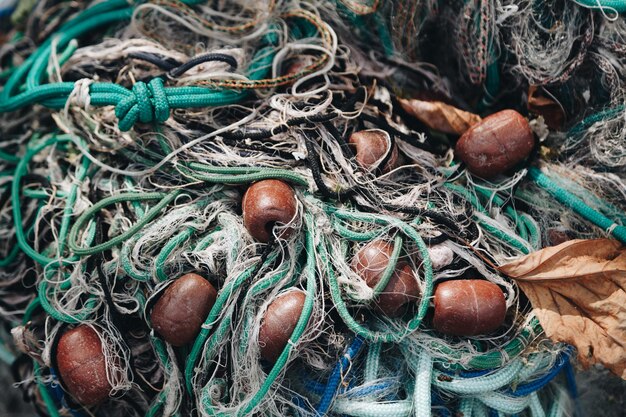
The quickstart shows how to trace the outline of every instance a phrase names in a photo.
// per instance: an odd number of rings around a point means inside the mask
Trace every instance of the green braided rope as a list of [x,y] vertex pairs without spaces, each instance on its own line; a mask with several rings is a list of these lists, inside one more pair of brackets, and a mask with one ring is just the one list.
[[614,11],[618,13],[626,13],[626,2],[622,0],[575,0],[576,3],[585,7],[593,9],[600,9],[610,11]]
[[429,302],[433,289],[433,269],[428,250],[423,240],[414,228],[398,219],[387,216],[375,216],[368,214],[341,210],[325,205],[324,209],[330,214],[346,220],[359,221],[388,225],[396,228],[405,235],[414,241],[422,258],[422,265],[424,276],[424,284],[422,297],[415,317],[408,322],[404,331],[398,332],[383,333],[370,330],[357,322],[351,315],[342,297],[335,273],[329,262],[329,247],[325,244],[320,244],[320,252],[322,260],[329,265],[327,273],[332,300],[338,312],[346,324],[354,333],[358,334],[368,341],[398,342],[417,329],[425,316],[429,306]]
[[[285,278],[289,272],[289,264],[284,264],[283,268],[277,272],[268,276],[267,275],[253,284],[251,288],[247,291],[245,299],[247,301],[270,288],[272,288]],[[239,350],[241,355],[245,352],[248,346],[248,337],[254,316],[253,305],[249,304],[246,301],[245,304],[249,306],[244,314],[244,323]],[[300,274],[299,268],[296,268],[292,275],[293,277],[291,282],[286,283],[285,287],[290,287],[294,285],[297,278]],[[295,251],[295,256],[298,257],[301,253],[303,249],[302,242],[298,241]]]
[[362,232],[357,232],[349,229],[345,226],[341,220],[337,218],[332,218],[332,225],[335,232],[339,234],[343,238],[353,241],[362,242],[370,241],[376,238],[385,234],[387,230],[385,229],[375,229],[370,231]]
[[618,224],[585,204],[582,200],[565,190],[561,188],[545,174],[535,167],[531,167],[528,171],[528,178],[540,187],[546,191],[553,197],[562,204],[566,206],[585,219],[604,230],[605,232],[610,233],[621,242],[626,244],[626,227]]
[[20,249],[30,258],[44,266],[56,260],[55,259],[44,256],[31,247],[27,240],[22,227],[22,220],[20,190],[20,184],[23,176],[27,173],[28,165],[32,158],[46,148],[57,144],[65,139],[53,136],[44,141],[27,149],[25,154],[16,167],[11,190],[12,207],[13,211],[14,226],[16,231],[16,238]]
[[[521,252],[521,253],[526,254],[530,253],[529,246],[528,244],[516,236],[511,235],[484,222],[478,217],[474,217],[474,220],[488,233],[498,240]],[[470,202],[477,210],[480,213],[489,216],[487,211],[478,200],[477,197],[464,188],[458,185],[450,183],[444,183],[443,186]]]
[[[238,290],[241,286],[252,274],[257,266],[253,265],[245,270],[234,279],[226,283],[220,291],[214,305],[206,319],[198,335],[186,360],[184,373],[187,392],[192,393],[194,370],[200,354],[209,335],[223,307],[233,293]],[[262,267],[263,268],[271,264],[279,254],[275,251],[268,256]]]
[[377,341],[369,344],[365,367],[364,376],[365,382],[369,382],[374,380],[378,378],[378,374],[380,358],[380,355],[382,347],[382,342]]
[[[120,252],[120,259],[122,268],[127,275],[133,279],[139,281],[148,281],[150,278],[150,273],[147,271],[139,271],[135,268],[130,259],[130,244],[124,244]],[[133,243],[143,235],[138,233],[129,239],[129,242]]]
[[474,188],[476,192],[488,198],[490,202],[493,202],[496,206],[500,208],[504,207],[505,212],[513,221],[519,233],[519,236],[524,240],[529,240],[528,230],[526,228],[526,224],[517,213],[514,208],[509,205],[507,205],[503,198],[496,194],[483,187],[475,186]]
[[393,250],[388,263],[383,272],[378,283],[374,286],[373,290],[374,298],[380,295],[386,287],[395,271],[396,266],[402,249],[403,243],[403,239],[401,235],[397,235],[394,240],[394,245]]
[[311,215],[307,213],[305,216],[305,221],[307,228],[305,240],[305,244],[307,256],[307,263],[305,269],[307,278],[306,295],[301,314],[290,338],[291,343],[287,344],[273,366],[266,379],[259,390],[247,404],[237,412],[237,417],[242,417],[252,414],[254,410],[265,397],[270,388],[286,364],[292,349],[292,344],[295,344],[302,337],[311,316],[317,290],[315,246],[315,241],[314,237],[315,225]]
[[156,274],[157,278],[161,281],[165,281],[170,277],[166,273],[164,269],[164,265],[171,252],[182,245],[186,241],[194,234],[195,228],[191,227],[187,227],[187,228],[175,236],[167,242],[157,256],[155,260],[155,266]]
[[[98,202],[88,209],[80,216],[72,227],[69,237],[69,247],[76,255],[90,255],[110,249],[128,239],[158,215],[159,212],[181,194],[181,190],[176,190],[169,193],[153,192],[155,193],[124,193],[108,197]],[[158,200],[160,200],[157,204],[148,211],[145,216],[123,233],[105,242],[92,247],[81,247],[78,241],[78,235],[81,229],[98,211],[107,206],[121,202]]]
[[[67,60],[73,51],[73,40],[99,27],[130,19],[134,10],[126,2],[114,0],[104,3],[97,8],[91,8],[64,24],[56,34],[48,38],[22,65],[12,72],[0,96],[0,112],[9,112],[38,103],[56,109],[64,107],[75,86],[74,82],[64,82],[41,85],[51,52],[52,38],[56,38],[57,48],[65,48],[61,56],[61,60]],[[190,86],[180,87],[165,87],[162,78],[155,78],[147,82],[137,81],[130,90],[116,84],[108,83],[94,83],[89,86],[90,104],[96,106],[115,105],[115,112],[121,131],[128,131],[138,122],[145,123],[156,122],[161,123],[167,120],[172,109],[181,109],[228,105],[239,102],[249,94],[249,90],[239,91]],[[251,80],[257,81],[267,77],[275,54],[278,38],[271,31],[264,38],[265,46],[259,49],[251,61],[248,75]],[[24,78],[26,89],[16,95],[12,95]]]

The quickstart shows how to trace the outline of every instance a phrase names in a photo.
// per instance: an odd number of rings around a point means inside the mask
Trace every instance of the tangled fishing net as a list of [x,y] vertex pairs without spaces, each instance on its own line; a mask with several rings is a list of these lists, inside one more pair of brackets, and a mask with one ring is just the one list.
[[[513,0],[283,1],[118,0],[90,1],[0,1],[0,135],[0,314],[4,322],[1,358],[11,366],[25,398],[46,416],[319,416],[570,416],[575,412],[574,347],[547,337],[528,298],[500,266],[571,239],[613,238],[626,244],[626,25],[623,1]],[[472,173],[471,162],[459,159],[457,140],[467,129],[503,109],[516,109],[529,121],[535,143],[529,156],[491,177]],[[437,286],[478,280],[500,290],[506,314],[491,329],[476,312],[479,331],[444,331],[433,301]],[[205,315],[193,310],[172,291],[174,303],[157,312],[181,276],[216,289]],[[372,284],[358,257],[377,245],[388,252]],[[267,204],[255,206],[252,184],[282,188],[286,196]],[[415,108],[432,105],[457,115],[445,126]],[[191,338],[176,344],[161,322],[177,331],[197,322]],[[385,288],[406,276],[390,299]],[[264,328],[278,322],[278,335]]]

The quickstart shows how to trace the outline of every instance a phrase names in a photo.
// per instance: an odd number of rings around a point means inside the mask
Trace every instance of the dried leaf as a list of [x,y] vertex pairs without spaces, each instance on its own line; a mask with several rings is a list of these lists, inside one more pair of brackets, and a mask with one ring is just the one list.
[[546,333],[552,340],[573,344],[578,350],[578,359],[585,368],[594,363],[601,363],[621,378],[626,379],[626,248],[616,241],[607,239],[590,240],[571,240],[557,246],[543,249],[501,267],[502,272],[515,280],[531,302],[535,313]]
[[28,324],[25,326],[17,326],[11,329],[14,344],[17,349],[22,352],[41,363],[43,363],[41,358],[42,348],[38,338]]
[[481,121],[480,116],[472,113],[461,110],[455,107],[439,101],[426,101],[414,99],[400,99],[399,101],[402,107],[406,112],[415,117],[433,130],[440,131],[445,133],[461,135],[473,125]]
[[551,98],[545,96],[539,88],[531,85],[528,92],[528,99],[527,106],[529,111],[533,113],[544,117],[546,124],[551,128],[557,130],[562,129],[565,119],[565,113],[560,104]]

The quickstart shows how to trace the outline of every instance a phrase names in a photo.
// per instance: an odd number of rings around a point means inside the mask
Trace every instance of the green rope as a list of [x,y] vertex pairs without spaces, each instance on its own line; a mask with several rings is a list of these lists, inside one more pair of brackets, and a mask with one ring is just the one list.
[[305,241],[306,241],[307,264],[305,270],[307,278],[306,295],[302,311],[297,323],[290,337],[291,342],[286,345],[261,387],[247,404],[237,412],[237,416],[241,417],[252,414],[254,410],[265,397],[270,388],[286,364],[293,346],[302,336],[306,328],[311,315],[316,296],[317,288],[315,246],[315,241],[314,236],[315,226],[311,214],[305,214],[307,229]]
[[[76,255],[92,255],[107,250],[124,242],[157,216],[159,212],[181,194],[181,190],[176,190],[168,193],[155,192],[151,193],[124,193],[108,197],[98,202],[88,209],[80,216],[72,227],[69,237],[69,247]],[[82,248],[78,241],[78,235],[82,227],[101,209],[110,205],[122,202],[141,201],[149,201],[152,200],[160,200],[155,206],[149,209],[145,216],[123,233],[105,242],[92,247]]]
[[[423,291],[416,316],[407,323],[404,331],[384,333],[370,330],[359,323],[352,317],[341,295],[341,291],[333,268],[329,266],[327,273],[332,300],[338,312],[350,330],[359,335],[368,341],[398,342],[417,329],[426,315],[433,290],[433,269],[428,250],[423,240],[413,227],[393,217],[385,216],[375,216],[354,211],[344,211],[328,206],[323,207],[330,214],[345,220],[358,221],[389,225],[396,228],[415,243],[422,258],[422,265],[424,276],[424,282]],[[329,254],[330,248],[325,244],[320,244],[321,259],[328,265],[330,258]]]
[[575,2],[581,6],[593,9],[600,9],[604,11],[613,11],[619,13],[626,13],[626,3],[622,0],[576,0]]
[[382,343],[377,341],[369,344],[364,374],[364,378],[365,382],[369,382],[374,380],[378,378],[378,373],[380,360],[380,356],[382,347]]
[[[185,173],[194,178],[202,181],[221,184],[243,184],[250,183],[266,179],[280,179],[291,182],[300,186],[307,186],[308,182],[301,176],[293,172],[285,169],[247,167],[220,167],[197,163],[189,163],[187,166],[192,169],[182,169],[181,172]],[[214,175],[204,175],[191,170],[209,173]]]
[[[289,264],[282,264],[282,269],[273,274],[267,274],[266,276],[255,282],[247,292],[245,298],[245,302],[252,299],[268,289],[272,288],[285,278],[290,271]],[[241,355],[245,352],[248,346],[248,336],[251,332],[250,329],[254,316],[253,305],[247,303],[245,303],[248,307],[244,315],[244,321],[245,323],[243,332],[241,338],[240,348],[239,348]],[[296,268],[292,273],[292,280],[285,285],[287,288],[293,286],[300,273],[299,268]],[[296,258],[301,254],[304,245],[298,240],[294,253]]]
[[[529,244],[516,236],[507,233],[489,224],[482,220],[478,216],[474,216],[474,220],[488,233],[498,240],[519,251],[524,254],[530,253]],[[487,210],[483,207],[478,198],[463,187],[450,183],[444,183],[443,186],[470,202],[477,210],[481,214],[488,216]]]
[[[18,245],[23,252],[32,259],[44,266],[56,261],[58,259],[48,257],[41,254],[31,247],[27,240],[26,235],[22,226],[21,200],[20,196],[21,180],[28,170],[28,164],[35,156],[48,147],[69,141],[69,137],[64,136],[53,136],[31,147],[28,147],[24,156],[17,165],[13,179],[11,192],[14,223]],[[69,222],[73,213],[73,207],[76,199],[78,188],[78,184],[74,183],[70,189],[69,193],[66,198],[66,204],[63,214],[59,237],[58,258],[62,257]],[[89,164],[87,158],[83,158],[80,166],[76,174],[78,180],[81,181],[85,178]],[[76,258],[68,258],[68,261],[72,262]]]
[[155,262],[155,269],[157,278],[161,281],[166,281],[169,277],[164,270],[164,265],[168,257],[172,251],[179,247],[192,236],[196,229],[192,227],[189,227],[184,230],[169,240],[157,256]]
[[591,223],[599,227],[607,233],[611,234],[621,242],[626,244],[626,227],[616,223],[597,211],[591,208],[576,196],[561,188],[545,174],[535,167],[531,167],[528,171],[528,179],[532,181],[538,186],[546,191],[558,201]]
[[[52,43],[51,39],[56,39],[58,48],[65,48],[60,60],[67,60],[73,51],[73,40],[99,27],[130,19],[134,10],[125,2],[113,0],[91,8],[64,24],[56,34],[48,38],[17,70],[13,71],[0,96],[0,112],[10,112],[39,103],[51,108],[62,108],[75,87],[74,82],[64,82],[41,85],[51,51]],[[155,78],[147,82],[137,81],[130,90],[116,84],[108,83],[92,83],[89,88],[91,105],[98,106],[115,105],[115,113],[118,118],[120,131],[128,131],[138,122],[146,123],[155,122],[161,123],[168,119],[172,109],[181,109],[228,105],[239,102],[247,96],[250,91],[244,90],[240,91],[197,87],[165,87],[162,78]],[[278,43],[278,39],[272,30],[264,38],[265,46],[259,49],[253,58],[248,71],[250,80],[260,80],[268,76]],[[26,76],[26,90],[16,95],[12,95],[18,87]]]
[[374,297],[379,296],[387,286],[392,276],[395,271],[398,260],[402,249],[403,243],[403,239],[401,235],[396,235],[394,242],[394,247],[391,255],[389,258],[389,262],[386,266],[382,274],[378,283],[374,286],[373,291]]
[[[258,265],[253,265],[245,270],[234,279],[226,283],[219,293],[214,305],[204,323],[194,343],[185,363],[185,379],[187,391],[192,394],[192,383],[194,376],[194,372],[197,361],[206,341],[220,314],[222,309],[233,293],[239,289],[244,282],[248,280]],[[261,268],[264,268],[272,263],[279,254],[275,251],[267,257],[267,259]]]

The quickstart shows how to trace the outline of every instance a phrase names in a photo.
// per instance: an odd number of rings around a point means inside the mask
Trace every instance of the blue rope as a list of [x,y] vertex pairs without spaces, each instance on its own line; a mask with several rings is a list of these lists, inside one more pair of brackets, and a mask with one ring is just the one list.
[[433,416],[442,417],[452,417],[452,411],[448,408],[447,401],[442,397],[440,392],[434,387],[431,387],[431,408],[433,408]]
[[350,398],[356,398],[363,397],[377,393],[385,390],[394,385],[393,382],[381,382],[373,385],[355,389],[355,390],[349,392],[347,396]]
[[[310,410],[310,406],[308,402],[301,396],[297,394],[294,394],[293,398],[292,396],[292,401],[295,406],[304,410]],[[296,414],[300,415],[300,412]]]
[[507,394],[516,397],[526,396],[541,389],[553,380],[569,362],[571,352],[573,351],[571,347],[567,349],[567,350],[560,354],[555,364],[550,371],[539,379],[527,384],[519,385],[514,391],[510,389],[507,390]]
[[565,373],[569,392],[572,397],[576,399],[578,396],[577,384],[576,382],[574,369],[570,361],[568,361],[565,366]]
[[[53,385],[49,383],[47,386],[48,389],[52,394],[55,401],[56,402],[62,405],[69,410],[70,414],[74,417],[86,417],[81,412],[72,409],[68,404],[66,400],[64,391],[59,383]],[[54,369],[50,367],[50,373],[53,378],[53,380],[58,381],[58,377]]]
[[351,360],[359,353],[364,341],[359,335],[357,335],[343,356],[335,366],[331,375],[329,378],[320,402],[316,409],[316,416],[324,416],[328,411],[337,392],[339,386],[343,377],[345,377],[344,370],[348,367]]
[[442,409],[437,410],[438,414],[439,417],[452,417],[452,413],[450,410],[446,408],[442,408]]
[[305,380],[305,388],[310,392],[321,396],[324,392],[326,385],[318,381],[309,378]]

